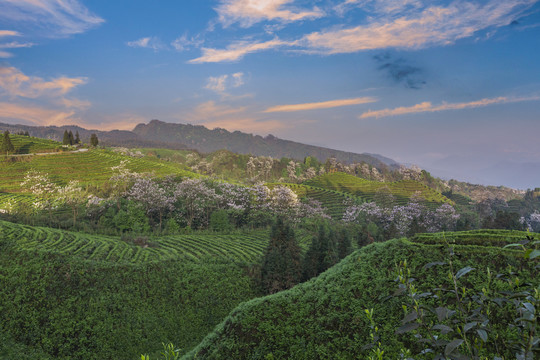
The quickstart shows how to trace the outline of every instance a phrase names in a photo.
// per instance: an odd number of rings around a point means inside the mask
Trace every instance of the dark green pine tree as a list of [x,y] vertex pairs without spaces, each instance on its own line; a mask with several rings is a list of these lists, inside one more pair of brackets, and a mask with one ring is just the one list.
[[279,217],[275,224],[272,228],[269,245],[264,256],[261,269],[261,286],[267,294],[275,293],[292,287],[300,281],[301,273],[301,250],[296,240],[295,235],[291,227]]
[[69,141],[69,145],[74,145],[75,143],[74,135],[73,134],[71,130],[68,133]]
[[94,132],[93,134],[91,134],[90,140],[90,144],[95,147],[99,144],[99,141],[97,136]]
[[63,145],[70,145],[70,143],[69,134],[67,130],[64,131],[63,140]]
[[303,280],[305,281],[320,274],[338,262],[338,252],[336,248],[336,233],[332,230],[328,231],[324,225],[319,226],[319,232],[317,236],[313,238],[312,242],[304,258],[303,265]]
[[341,230],[338,235],[338,255],[339,259],[343,259],[344,258],[352,252],[352,247],[351,240],[348,233],[345,229],[341,229]]
[[8,154],[15,151],[14,145],[12,143],[9,135],[9,131],[6,130],[4,133],[4,138],[3,136],[2,144],[0,150],[3,153]]
[[75,142],[73,143],[78,144],[80,144],[81,143],[80,138],[78,131],[76,131],[75,138]]

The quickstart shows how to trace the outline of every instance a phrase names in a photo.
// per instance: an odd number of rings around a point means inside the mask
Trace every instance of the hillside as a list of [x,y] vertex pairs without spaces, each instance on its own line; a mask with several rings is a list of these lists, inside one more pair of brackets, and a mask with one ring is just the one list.
[[153,353],[161,348],[161,342],[171,341],[185,349],[193,347],[236,305],[259,295],[247,273],[249,268],[259,261],[267,241],[268,232],[257,232],[240,235],[180,235],[151,238],[146,246],[124,241],[117,237],[89,235],[40,227],[26,226],[0,221],[0,280],[0,339],[6,339],[7,343],[0,343],[0,359],[22,359],[21,354],[40,354],[33,358],[46,359],[107,359],[134,360],[143,352]]
[[281,139],[269,135],[264,138],[258,135],[247,134],[239,131],[230,132],[224,129],[218,128],[210,130],[203,126],[166,123],[158,120],[152,120],[149,124],[138,124],[132,131],[143,139],[181,143],[205,153],[223,149],[242,154],[250,154],[260,156],[270,156],[276,158],[284,157],[302,160],[307,156],[311,156],[323,161],[333,156],[338,160],[346,163],[359,162],[363,161],[370,164],[379,166],[384,165],[398,165],[393,160],[380,156],[376,157],[370,154],[358,154],[330,149]]
[[403,180],[395,182],[379,182],[367,180],[343,173],[328,173],[304,182],[305,185],[347,193],[355,196],[362,201],[367,202],[376,201],[378,196],[385,195],[392,195],[398,205],[404,205],[408,202],[415,196],[425,200],[429,206],[436,206],[445,203],[452,203],[452,201],[436,191],[414,180]]
[[[384,358],[395,359],[400,358],[400,349],[409,348],[418,352],[421,348],[411,335],[396,335],[396,331],[402,324],[403,313],[402,304],[407,302],[406,297],[393,296],[399,284],[395,283],[397,264],[406,260],[419,293],[438,287],[449,290],[453,287],[447,279],[448,265],[424,266],[433,262],[449,261],[448,254],[442,240],[444,235],[430,235],[436,242],[435,246],[425,244],[425,236],[422,241],[404,239],[372,244],[357,251],[318,277],[288,290],[241,304],[194,349],[182,359],[250,359],[254,358],[283,359],[368,359],[372,353],[370,334],[372,329],[363,309],[373,309],[374,325],[379,328],[380,346],[384,352]],[[526,263],[521,253],[511,250],[504,250],[499,246],[524,238],[525,233],[512,233],[501,231],[497,233],[477,231],[466,237],[453,235],[455,253],[460,256],[452,259],[455,271],[470,266],[474,268],[459,280],[459,286],[467,288],[470,295],[481,292],[484,287],[486,296],[496,296],[497,292],[510,287],[506,281],[489,279],[486,274],[498,272],[515,271],[514,276],[533,281],[532,288],[539,286],[540,276],[533,263]],[[512,305],[490,307],[489,337],[490,341],[489,350],[483,349],[485,356],[497,346],[509,358],[514,358],[509,342],[517,341],[517,332],[506,332],[505,320],[509,324],[520,315]],[[449,292],[441,298],[451,302],[452,298]],[[455,326],[451,320],[445,320],[445,326]],[[499,238],[496,242],[485,240],[495,236]],[[481,341],[476,333],[469,336]],[[441,341],[448,338],[443,331]],[[419,302],[429,302],[419,297]]]

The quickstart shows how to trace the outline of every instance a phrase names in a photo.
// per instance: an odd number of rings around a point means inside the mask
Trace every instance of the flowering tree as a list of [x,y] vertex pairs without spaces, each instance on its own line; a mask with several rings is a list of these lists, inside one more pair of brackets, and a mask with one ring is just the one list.
[[387,231],[394,230],[396,235],[403,236],[409,234],[423,231],[434,232],[454,229],[460,216],[450,204],[443,204],[434,211],[430,210],[422,204],[418,202],[411,201],[406,206],[399,205],[385,208],[379,206],[373,202],[349,206],[346,210],[343,217],[343,221],[348,222],[360,222],[375,223]]
[[47,173],[43,173],[36,170],[31,170],[26,173],[24,180],[21,184],[22,187],[28,188],[37,199],[33,204],[34,208],[48,210],[49,214],[49,222],[52,222],[52,209],[54,205],[55,198],[58,192],[58,187],[50,179]]
[[178,184],[174,192],[174,198],[177,204],[181,209],[186,219],[187,224],[190,228],[194,224],[194,220],[198,219],[202,225],[208,224],[210,214],[213,209],[218,208],[221,198],[214,189],[209,186],[205,180],[199,179],[187,179]]
[[118,209],[120,209],[120,200],[123,196],[127,194],[128,189],[142,176],[135,172],[130,171],[127,167],[128,161],[123,159],[118,166],[111,167],[113,174],[109,180],[110,192],[111,198],[116,200]]
[[166,191],[150,178],[138,178],[128,192],[128,199],[132,200],[139,204],[145,211],[147,215],[158,214],[159,216],[159,224],[160,232],[162,229],[162,222],[163,216],[166,211],[172,211],[173,209],[174,198],[166,194]]
[[87,201],[87,196],[86,191],[81,188],[78,181],[72,180],[65,186],[58,189],[58,200],[63,203],[71,207],[73,215],[73,226],[75,226],[78,213],[79,207]]

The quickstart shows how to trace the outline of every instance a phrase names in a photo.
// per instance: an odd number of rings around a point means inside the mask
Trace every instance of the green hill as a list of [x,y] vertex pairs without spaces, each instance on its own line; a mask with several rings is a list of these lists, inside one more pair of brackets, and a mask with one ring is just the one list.
[[181,235],[150,238],[147,245],[140,246],[114,237],[89,235],[39,227],[26,226],[0,221],[0,334],[0,358],[15,359],[33,358],[28,354],[35,354],[38,359],[137,359],[143,353],[157,353],[162,343],[171,341],[185,349],[193,347],[239,303],[260,295],[248,275],[250,268],[258,263],[268,240],[266,231],[234,235]]
[[[58,142],[51,140],[45,139],[13,134],[9,135],[11,141],[14,146],[15,150],[14,154],[20,155],[20,154],[43,153],[49,153],[62,151],[63,149],[62,145]],[[0,143],[4,140],[0,137]]]
[[403,180],[395,182],[382,182],[372,181],[360,178],[344,173],[337,172],[322,175],[307,181],[303,184],[320,188],[338,191],[354,195],[366,202],[375,201],[377,194],[385,191],[393,195],[398,205],[405,205],[413,196],[417,196],[423,199],[427,202],[428,206],[435,207],[444,203],[451,203],[453,202],[440,193],[414,180]]
[[[424,235],[412,241],[404,239],[372,244],[357,251],[318,277],[288,290],[241,304],[194,349],[182,359],[368,359],[374,350],[370,347],[372,330],[364,310],[372,308],[384,359],[400,359],[400,349],[409,348],[418,352],[423,349],[411,334],[396,335],[396,330],[403,325],[401,321],[405,314],[401,306],[411,301],[406,297],[394,297],[398,286],[395,281],[397,264],[406,260],[416,287],[419,301],[432,308],[449,303],[450,308],[457,309],[452,303],[452,284],[448,279],[448,265],[425,266],[433,262],[448,261],[448,254],[442,240],[445,235],[428,235],[437,242],[428,245]],[[483,293],[491,297],[510,289],[515,277],[532,282],[531,289],[539,286],[540,276],[532,261],[526,263],[521,252],[502,249],[497,242],[481,241],[497,236],[503,243],[524,237],[526,233],[499,232],[469,233],[465,236],[452,234],[456,256],[452,260],[455,271],[470,266],[475,269],[458,280],[458,287],[471,296]],[[520,316],[514,305],[489,303],[489,346],[483,346],[482,354],[492,359],[495,346],[508,358],[514,358],[511,344],[519,339],[517,327],[508,327]],[[440,342],[453,337],[455,333],[446,336],[442,326],[436,333]],[[509,284],[504,278],[488,278],[488,274],[505,273],[512,279]],[[439,301],[426,292],[439,287]],[[452,320],[442,320],[445,326],[456,327]],[[471,336],[482,342],[475,331]],[[479,305],[474,300],[472,309]],[[479,326],[477,321],[468,326]],[[426,316],[435,317],[426,310]],[[524,291],[525,287],[516,290]]]

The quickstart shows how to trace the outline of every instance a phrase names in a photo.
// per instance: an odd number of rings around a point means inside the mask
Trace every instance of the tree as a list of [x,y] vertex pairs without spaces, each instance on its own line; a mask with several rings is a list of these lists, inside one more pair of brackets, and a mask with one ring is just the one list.
[[299,282],[301,274],[301,250],[296,240],[295,235],[291,227],[287,224],[285,224],[282,218],[278,218],[271,231],[270,242],[263,259],[261,271],[261,285],[265,292],[269,294],[275,293],[292,287]]
[[9,131],[5,130],[4,135],[0,151],[7,154],[15,151],[15,149],[12,143],[9,135]]
[[323,224],[319,228],[319,232],[317,236],[313,238],[312,242],[305,256],[303,264],[303,276],[304,280],[307,280],[318,275],[337,263],[338,259],[338,252],[336,248],[336,233],[332,230],[328,231]]
[[69,145],[73,145],[75,142],[74,136],[71,130],[68,132],[69,144]]
[[99,141],[97,136],[94,132],[92,135],[91,133],[90,142],[91,146],[92,146],[96,147],[99,143]]
[[76,131],[74,143],[76,144],[80,144],[81,142],[80,137],[78,131]]
[[65,130],[63,136],[63,145],[70,145],[70,143],[69,134],[67,130]]

